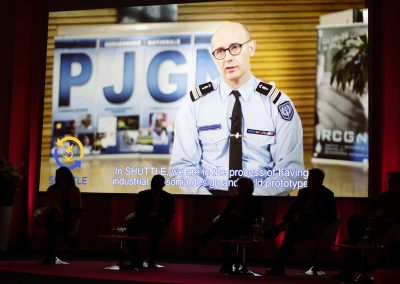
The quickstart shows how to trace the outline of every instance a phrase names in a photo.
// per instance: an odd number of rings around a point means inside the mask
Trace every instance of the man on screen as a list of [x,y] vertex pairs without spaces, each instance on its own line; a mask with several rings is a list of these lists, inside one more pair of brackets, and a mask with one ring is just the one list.
[[181,170],[181,175],[175,178],[189,179],[189,185],[181,187],[186,193],[223,195],[235,191],[237,178],[241,176],[250,176],[255,184],[254,195],[287,195],[291,190],[299,188],[299,174],[304,173],[302,124],[290,98],[272,85],[263,82],[253,76],[250,67],[250,58],[255,55],[256,42],[251,39],[248,29],[240,23],[229,22],[222,25],[212,36],[212,54],[222,76],[214,81],[200,85],[190,92],[177,115],[175,123],[175,136],[170,165],[170,170]]

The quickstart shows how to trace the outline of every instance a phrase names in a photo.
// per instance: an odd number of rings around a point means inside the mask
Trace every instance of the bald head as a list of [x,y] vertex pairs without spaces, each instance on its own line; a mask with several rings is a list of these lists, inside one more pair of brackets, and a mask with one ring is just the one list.
[[244,41],[250,39],[250,33],[247,27],[240,23],[236,22],[228,22],[223,24],[217,29],[212,37],[212,41],[211,41],[213,49],[217,48],[219,48],[214,46],[215,42],[214,40],[228,35],[231,37],[236,35]]
[[[250,59],[255,53],[256,44],[254,40],[251,40],[249,30],[243,25],[236,22],[228,22],[220,26],[213,36],[211,41],[213,54],[222,54],[223,56],[214,57],[219,69],[222,79],[233,89],[237,89],[242,85],[248,81],[251,75],[250,64]],[[232,46],[239,46],[233,54],[230,51]]]

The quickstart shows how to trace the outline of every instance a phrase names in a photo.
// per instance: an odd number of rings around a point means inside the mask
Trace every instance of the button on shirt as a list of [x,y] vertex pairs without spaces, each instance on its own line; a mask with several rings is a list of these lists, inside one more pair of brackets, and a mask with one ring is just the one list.
[[[279,170],[304,171],[303,154],[303,134],[301,121],[289,97],[282,93],[275,105],[267,96],[255,91],[260,81],[252,75],[249,80],[239,88],[243,119],[242,123],[243,143],[243,165],[244,175],[252,178],[255,183],[254,195],[286,195],[294,188],[269,186],[267,181],[298,180],[298,176],[281,176]],[[175,119],[175,136],[170,164],[170,169],[182,170],[189,173],[198,170],[199,175],[191,174],[178,177],[186,179],[190,185],[181,187],[184,192],[190,194],[209,194],[207,188],[228,190],[229,170],[229,140],[231,123],[230,119],[235,99],[231,93],[233,89],[220,78],[212,82],[215,90],[193,102],[187,95]],[[284,120],[278,110],[278,105],[286,101],[290,102],[294,113],[291,120]]]

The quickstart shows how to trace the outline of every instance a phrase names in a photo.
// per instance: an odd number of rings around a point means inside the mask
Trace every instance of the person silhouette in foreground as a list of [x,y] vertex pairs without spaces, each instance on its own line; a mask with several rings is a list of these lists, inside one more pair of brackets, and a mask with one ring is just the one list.
[[[262,207],[258,198],[252,195],[254,190],[254,184],[251,178],[241,177],[237,181],[237,186],[238,194],[235,196],[230,198],[223,212],[215,219],[213,224],[203,233],[198,236],[198,241],[203,244],[207,242],[217,234],[218,234],[222,240],[228,240],[243,235],[251,235],[254,230],[254,226],[258,225],[262,217]],[[220,268],[220,273],[233,273],[233,268],[234,260],[231,254],[231,243],[222,242],[223,262],[222,266]]]
[[[368,210],[368,214],[364,216],[356,215],[349,217],[347,226],[349,239],[347,244],[352,245],[359,245],[364,242],[367,244],[379,244],[383,242],[383,239],[388,230],[394,226],[400,223],[400,172],[389,172],[387,180],[387,191],[381,193],[372,203]],[[361,249],[352,248],[347,250],[347,253],[340,273],[333,276],[333,279],[344,281],[355,281],[356,272],[360,269],[361,259]],[[398,250],[393,250],[389,253],[398,254]]]
[[56,256],[57,239],[60,237],[64,238],[69,245],[74,246],[76,243],[75,236],[78,230],[83,211],[81,203],[81,196],[79,188],[75,186],[75,181],[71,171],[65,167],[61,167],[56,170],[55,183],[48,188],[47,193],[47,207],[45,207],[43,214],[43,224],[47,232],[47,249],[42,264],[47,265],[62,263]]
[[[175,204],[173,196],[163,190],[165,183],[165,178],[160,175],[155,175],[151,181],[151,189],[139,192],[135,204],[135,216],[127,225],[127,229],[128,235],[136,235],[144,233],[148,233],[148,251],[147,268],[157,268],[156,259],[160,238],[162,233],[168,224],[173,218],[175,214]],[[139,253],[137,240],[127,240],[127,246],[131,255],[131,263],[128,265],[121,268],[123,269],[131,269],[143,267],[143,260]]]
[[281,276],[285,275],[285,271],[284,267],[289,256],[294,246],[296,241],[306,239],[317,239],[328,225],[336,221],[337,217],[336,209],[336,205],[333,192],[323,185],[325,174],[321,169],[313,168],[309,172],[307,187],[299,190],[298,195],[292,205],[284,216],[281,222],[263,233],[264,237],[268,238],[277,236],[280,232],[285,231],[283,240],[271,270],[267,270],[267,275],[277,276]]

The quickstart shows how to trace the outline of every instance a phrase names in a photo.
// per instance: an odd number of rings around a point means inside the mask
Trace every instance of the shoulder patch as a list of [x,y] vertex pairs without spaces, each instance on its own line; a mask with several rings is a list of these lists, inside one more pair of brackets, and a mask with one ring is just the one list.
[[293,108],[288,100],[278,105],[278,110],[282,118],[283,119],[289,121],[293,118],[294,112]]
[[278,101],[281,95],[281,92],[272,84],[267,84],[263,82],[260,82],[257,87],[256,90],[258,92],[268,97],[273,103],[274,104]]
[[191,99],[193,102],[206,95],[214,90],[213,84],[211,82],[207,82],[198,86],[192,90],[190,91],[190,95]]

